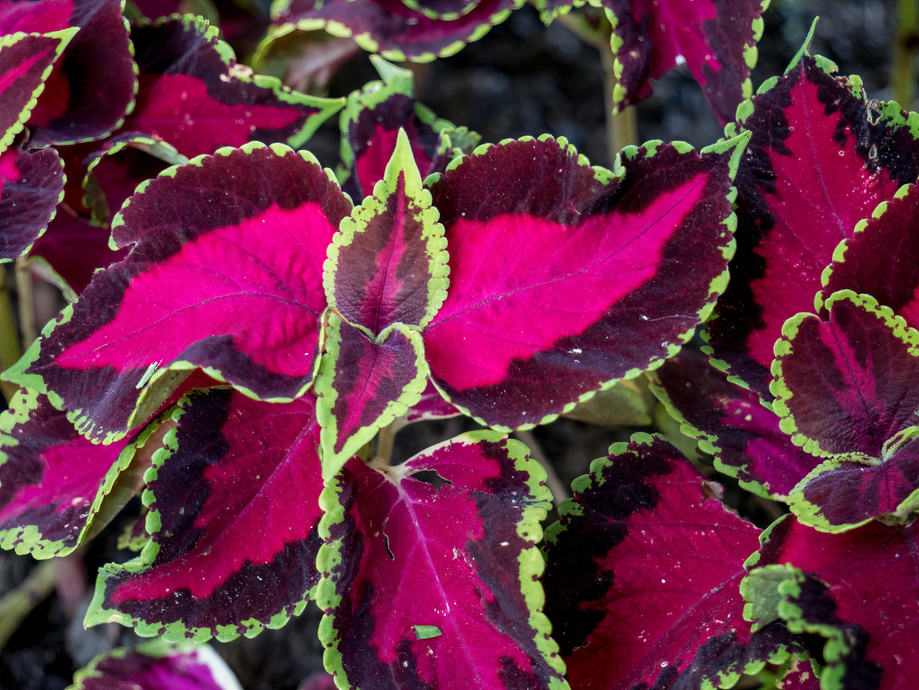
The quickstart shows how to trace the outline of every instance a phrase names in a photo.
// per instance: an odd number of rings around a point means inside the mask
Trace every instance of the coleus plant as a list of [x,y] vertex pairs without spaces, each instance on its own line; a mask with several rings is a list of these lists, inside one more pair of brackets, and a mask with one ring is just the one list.
[[[828,62],[801,52],[783,77],[770,80],[739,111],[724,140],[698,153],[681,143],[625,148],[610,171],[590,166],[565,140],[544,136],[467,149],[474,137],[418,106],[406,73],[382,65],[384,79],[351,96],[343,118],[343,186],[303,150],[305,123],[269,145],[256,140],[208,153],[182,149],[182,132],[154,131],[139,94],[129,119],[143,131],[88,150],[87,216],[102,224],[125,194],[101,168],[132,142],[162,153],[172,135],[177,166],[141,166],[139,187],[111,220],[112,245],[125,254],[90,282],[5,377],[24,386],[0,421],[0,546],[40,557],[66,554],[87,541],[139,490],[147,513],[131,531],[139,556],[101,571],[86,623],[117,621],[171,641],[227,639],[282,625],[314,599],[322,609],[326,665],[340,687],[732,687],[742,674],[771,674],[791,688],[901,687],[914,675],[907,596],[916,589],[912,514],[917,504],[916,261],[891,269],[890,246],[914,259],[915,116],[866,99],[857,80],[838,79]],[[655,393],[722,470],[761,495],[787,501],[793,514],[762,531],[723,508],[718,489],[660,436],[641,435],[615,446],[580,479],[539,551],[550,499],[544,470],[505,432],[551,421],[603,389],[654,368]],[[160,84],[153,111],[172,93],[210,93],[175,65],[214,64],[216,80],[243,89],[227,52],[203,23],[185,17],[131,30],[135,48],[168,35],[181,49],[168,70],[137,52],[142,84]],[[371,454],[373,436],[392,422],[461,413],[489,427],[427,449],[399,466]],[[158,647],[131,658],[129,673],[194,675],[193,687],[215,687],[183,654]],[[37,155],[20,133],[47,65],[9,126],[22,151]],[[684,345],[715,308],[706,330],[715,369]],[[40,34],[49,66],[71,33]],[[88,669],[79,682],[114,671],[121,653]],[[419,8],[414,13],[473,16],[473,7]]]

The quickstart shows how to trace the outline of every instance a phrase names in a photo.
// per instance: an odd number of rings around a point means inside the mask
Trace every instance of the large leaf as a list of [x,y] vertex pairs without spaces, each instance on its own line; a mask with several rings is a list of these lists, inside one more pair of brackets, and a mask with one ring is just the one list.
[[220,656],[211,647],[187,645],[175,646],[159,640],[140,645],[133,649],[122,648],[96,656],[88,666],[76,673],[73,685],[67,690],[111,690],[115,688],[131,688],[135,690],[241,690],[241,686]]
[[827,663],[821,674],[821,687],[825,690],[868,688],[875,690],[907,690],[913,687],[919,668],[919,659],[914,652],[914,643],[919,627],[915,613],[919,590],[917,563],[919,522],[908,526],[887,526],[875,521],[843,534],[827,534],[815,531],[788,516],[763,533],[763,549],[747,563],[751,573],[741,587],[749,604],[745,612],[749,619],[759,618],[760,623],[781,617],[792,631],[816,634],[827,639],[822,656]]
[[739,110],[742,127],[752,132],[752,138],[737,175],[738,197],[737,253],[731,264],[731,282],[706,330],[713,354],[723,366],[763,396],[768,397],[769,368],[773,358],[773,346],[786,319],[799,312],[812,312],[814,296],[822,287],[820,277],[841,240],[852,237],[858,222],[868,217],[881,201],[891,199],[900,186],[919,177],[919,146],[913,133],[919,125],[919,116],[901,113],[898,105],[868,102],[856,77],[848,81],[832,76],[833,65],[824,59],[802,55],[783,77],[765,82],[757,96]]
[[479,39],[493,26],[505,20],[510,12],[523,4],[521,0],[482,0],[466,13],[456,19],[442,19],[429,17],[423,12],[408,6],[400,0],[327,0],[320,2],[313,0],[283,0],[272,7],[278,24],[282,24],[282,32],[294,27],[304,31],[330,27],[338,36],[343,32],[351,37],[368,52],[377,52],[387,59],[425,62],[457,53],[465,44]]
[[253,75],[250,69],[237,64],[232,49],[217,37],[218,29],[199,17],[186,15],[159,20],[156,24],[134,28],[132,38],[140,73],[140,89],[135,110],[124,124],[124,131],[137,131],[160,138],[188,157],[212,153],[221,146],[240,146],[248,142],[285,143],[295,148],[300,147],[322,122],[338,111],[344,103],[339,99],[324,99],[301,94],[284,87],[275,78]]
[[[566,688],[561,664],[541,609],[543,594],[537,579],[544,565],[536,545],[550,501],[541,466],[527,457],[524,446],[493,431],[465,435],[429,450],[398,466],[368,466],[354,458],[323,494],[322,502],[328,513],[321,524],[327,540],[318,560],[324,573],[316,598],[326,611],[319,635],[327,645],[326,667],[335,674],[339,687],[385,688],[408,687],[464,688]],[[412,475],[434,471],[439,488]]]
[[0,33],[0,154],[11,144],[15,136],[21,132],[41,93],[56,61],[78,29],[70,29],[42,35],[17,33],[9,35]]
[[[26,389],[21,389],[10,403],[10,409],[0,415],[0,546],[39,558],[66,555],[89,538],[91,526],[105,497],[112,491],[116,481],[132,460],[134,447],[126,449],[127,441],[107,446],[98,446],[81,437],[62,413],[52,407],[45,397]],[[140,486],[133,485],[127,488],[130,497]]]
[[129,41],[127,21],[122,15],[122,0],[44,0],[40,2],[5,2],[0,9],[0,36],[20,31],[45,33],[79,27],[48,79],[46,88],[29,117],[30,144],[40,146],[98,139],[110,134],[120,125],[133,105],[137,82]]
[[46,229],[56,212],[56,208],[63,196],[64,179],[63,166],[60,156],[53,149],[25,152],[14,147],[0,153],[0,262],[10,261],[27,252]]
[[593,462],[590,474],[577,479],[572,486],[574,496],[560,508],[561,521],[546,531],[549,544],[545,581],[549,616],[567,666],[571,687],[625,690],[650,687],[731,687],[741,673],[757,672],[768,662],[780,662],[791,639],[779,624],[753,635],[742,617],[743,601],[737,588],[745,573],[744,560],[757,549],[759,529],[730,512],[715,496],[714,487],[671,446],[660,438],[637,434],[629,444],[613,444],[609,457]]
[[172,415],[179,425],[166,437],[167,449],[155,454],[143,498],[150,509],[146,527],[152,538],[139,557],[122,565],[108,564],[101,572],[86,624],[116,621],[134,627],[141,636],[161,635],[170,640],[232,639],[241,634],[254,635],[265,627],[277,628],[302,611],[319,577],[314,563],[320,542],[317,532],[321,512],[317,501],[322,488],[315,400],[308,395],[285,405],[255,401],[228,389],[215,389],[186,396]]
[[566,142],[545,137],[480,148],[473,156],[456,161],[431,189],[445,229],[450,257],[450,288],[447,301],[424,331],[426,352],[434,381],[454,404],[490,425],[511,428],[541,423],[571,408],[579,400],[619,379],[631,378],[675,354],[709,312],[727,280],[726,265],[733,251],[732,173],[744,141],[733,139],[699,155],[685,145],[666,145],[654,142],[624,150],[615,173],[589,166]]
[[341,219],[351,210],[350,202],[308,153],[298,154],[282,146],[251,144],[239,150],[223,149],[215,157],[200,157],[187,166],[171,169],[142,188],[114,221],[113,237],[118,246],[136,243],[128,258],[96,276],[79,301],[46,327],[42,337],[7,375],[23,384],[47,392],[55,404],[67,409],[83,431],[98,440],[117,438],[157,407],[189,371],[199,366],[209,374],[263,399],[292,399],[307,389],[312,380],[319,343],[319,318],[325,307],[321,273],[326,250]]
[[816,315],[800,314],[786,322],[782,339],[776,345],[772,390],[776,396],[775,411],[782,416],[781,426],[796,444],[813,453],[830,459],[804,479],[791,495],[792,510],[804,521],[821,529],[850,528],[880,514],[891,513],[904,517],[919,505],[919,451],[917,416],[919,408],[919,333],[869,296],[841,290],[824,302],[830,320],[822,322]]
[[919,233],[914,231],[919,221],[919,185],[909,184],[899,189],[892,200],[880,204],[870,218],[858,224],[852,237],[842,241],[833,253],[833,261],[824,273],[822,280],[824,287],[817,299],[817,308],[822,308],[823,300],[839,290],[848,289],[873,296],[879,303],[891,308],[913,328],[919,328]]
[[733,121],[738,104],[751,95],[750,73],[757,60],[756,44],[764,31],[762,15],[770,0],[614,0],[602,0],[601,4],[609,9],[613,30],[612,44],[616,59],[615,69],[618,81],[613,94],[614,103],[620,108],[630,105],[649,96],[652,90],[650,82],[676,66],[685,65],[702,87],[713,111],[722,122]]

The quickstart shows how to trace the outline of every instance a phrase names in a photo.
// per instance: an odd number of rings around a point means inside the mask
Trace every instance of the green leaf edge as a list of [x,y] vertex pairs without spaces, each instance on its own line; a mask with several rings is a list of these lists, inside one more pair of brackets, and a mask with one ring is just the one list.
[[[519,583],[530,612],[530,627],[535,633],[534,640],[539,651],[551,669],[558,674],[550,679],[549,690],[569,690],[569,684],[564,680],[565,666],[558,652],[558,645],[551,636],[551,624],[542,610],[545,602],[545,593],[539,580],[545,568],[545,561],[538,545],[543,536],[542,523],[552,505],[551,493],[547,486],[545,469],[536,461],[531,459],[525,445],[495,430],[478,430],[466,433],[422,451],[410,460],[416,460],[432,453],[444,445],[455,443],[474,445],[480,442],[494,443],[503,441],[508,454],[515,462],[515,469],[527,473],[527,484],[530,490],[530,501],[525,501],[517,531],[522,540],[531,542],[532,546],[522,551],[517,557],[520,564]],[[324,614],[319,627],[319,638],[325,647],[324,660],[325,669],[333,675],[338,689],[347,690],[351,687],[342,664],[342,656],[338,648],[338,634],[334,627],[335,617],[331,611],[341,603],[342,596],[336,590],[335,568],[342,563],[341,540],[331,540],[331,528],[343,522],[345,511],[339,499],[342,478],[339,472],[326,482],[326,486],[319,498],[319,503],[325,514],[319,524],[319,535],[324,540],[317,557],[317,567],[321,574],[315,597]]]

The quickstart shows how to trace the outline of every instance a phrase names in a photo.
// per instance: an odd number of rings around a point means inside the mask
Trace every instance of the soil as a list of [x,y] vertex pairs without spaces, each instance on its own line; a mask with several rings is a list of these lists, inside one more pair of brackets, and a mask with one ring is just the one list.
[[[603,97],[603,75],[598,52],[557,23],[546,29],[529,5],[457,55],[417,69],[419,100],[442,116],[479,132],[486,142],[547,132],[566,138],[595,164],[608,165]],[[32,610],[0,654],[0,690],[61,690],[70,684],[74,672],[97,654],[137,640],[132,632],[113,623],[83,631],[82,616],[91,595],[95,570],[104,562],[128,560],[132,554],[116,550],[117,536],[140,510],[136,499],[119,519],[85,549],[59,562],[60,586]],[[754,88],[766,78],[781,73],[801,45],[814,15],[821,15],[811,51],[836,60],[842,74],[860,73],[869,97],[887,100],[891,46],[896,26],[896,0],[775,0],[765,15],[766,30],[759,47],[759,62],[753,76]],[[311,674],[321,670],[321,647],[315,635],[320,613],[315,607],[280,630],[265,631],[255,638],[214,645],[248,690],[292,690]],[[698,148],[716,141],[722,132],[689,73],[679,69],[669,73],[655,87],[655,96],[638,106],[639,139],[686,140]],[[610,443],[626,439],[632,428],[609,429],[565,419],[533,431],[533,435],[565,484],[586,470],[591,459],[605,454]],[[409,426],[397,435],[397,461],[475,425],[464,419]],[[362,54],[340,69],[330,86],[330,95],[344,95],[377,76]],[[31,559],[0,551],[0,594],[9,592],[26,578],[36,564]],[[333,127],[319,131],[311,147],[325,165],[336,165],[339,140]],[[757,521],[767,522],[771,508],[751,501],[728,485],[728,499]]]

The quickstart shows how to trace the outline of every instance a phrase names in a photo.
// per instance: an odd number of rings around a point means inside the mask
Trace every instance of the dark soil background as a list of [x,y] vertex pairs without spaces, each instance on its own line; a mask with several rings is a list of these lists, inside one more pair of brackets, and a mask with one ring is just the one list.
[[[418,99],[442,117],[480,132],[486,142],[547,132],[565,137],[595,164],[610,165],[606,144],[602,70],[598,52],[558,23],[546,29],[533,9],[525,7],[476,43],[451,57],[417,69]],[[140,509],[132,503],[121,517],[86,549],[58,562],[60,586],[33,610],[0,654],[0,690],[60,690],[71,684],[73,673],[97,654],[138,640],[131,631],[114,624],[83,630],[82,617],[90,597],[96,569],[104,562],[128,560],[133,554],[116,551],[117,536]],[[814,15],[821,15],[811,52],[833,58],[843,74],[858,73],[863,79],[869,98],[889,99],[891,47],[896,28],[896,0],[775,0],[764,16],[766,29],[759,46],[759,62],[753,76],[754,91],[766,77],[781,74],[803,41]],[[214,645],[249,690],[293,690],[309,675],[321,670],[321,648],[315,635],[320,613],[315,607],[280,630],[266,631],[255,638]],[[718,140],[722,132],[689,72],[674,70],[656,85],[654,97],[638,106],[639,139],[685,140],[699,148]],[[566,485],[586,469],[591,459],[605,454],[610,443],[627,438],[631,428],[608,429],[569,420],[560,420],[532,433]],[[410,426],[397,435],[397,461],[475,425],[462,419]],[[363,53],[345,64],[331,82],[330,95],[341,96],[378,77]],[[32,559],[0,551],[0,596],[16,587],[35,568]],[[325,165],[334,166],[338,158],[338,134],[332,126],[321,129],[310,146]],[[767,520],[769,508],[748,503],[728,486],[728,497],[755,519]]]

